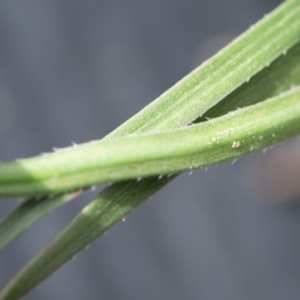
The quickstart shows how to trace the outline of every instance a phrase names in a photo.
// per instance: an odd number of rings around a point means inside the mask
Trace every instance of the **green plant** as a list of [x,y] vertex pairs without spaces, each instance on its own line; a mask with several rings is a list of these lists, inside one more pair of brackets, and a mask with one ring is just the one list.
[[[288,0],[216,55],[186,77],[131,119],[100,141],[63,150],[40,157],[21,160],[0,166],[0,196],[31,196],[22,205],[0,223],[0,248],[7,244],[50,210],[78,195],[76,191],[101,182],[120,181],[102,191],[52,242],[22,270],[0,294],[0,299],[17,299],[26,293],[126,215],[174,178],[178,172],[215,164],[267,147],[300,133],[300,73],[300,17],[300,0]],[[194,122],[199,124],[187,126]],[[162,145],[166,140],[168,146]],[[126,149],[120,153],[119,148]]]

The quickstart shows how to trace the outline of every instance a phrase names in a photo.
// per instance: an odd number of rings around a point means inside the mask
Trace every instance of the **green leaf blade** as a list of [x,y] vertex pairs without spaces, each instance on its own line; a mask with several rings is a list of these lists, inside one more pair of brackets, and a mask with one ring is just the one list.
[[77,192],[71,193],[63,195],[58,195],[48,196],[42,197],[30,198],[26,200],[20,205],[10,214],[7,217],[0,221],[0,251],[5,247],[12,241],[21,234],[47,214],[56,208],[70,201],[75,198],[81,194],[81,190]]
[[[156,178],[151,178],[142,181],[138,184],[134,181],[115,184],[111,187],[105,190],[89,205],[78,215],[59,237],[57,237],[39,258],[32,262],[5,288],[0,297],[0,299],[16,299],[21,295],[25,294],[42,280],[48,276],[64,263],[114,224],[139,205],[160,188],[167,184],[173,178],[164,178],[160,180]],[[115,137],[130,133],[137,131],[144,131],[157,129],[156,125],[160,123],[161,119],[156,119],[156,121],[148,125],[147,120],[151,118],[151,114],[147,115],[146,110],[138,118],[134,118],[127,122],[111,135],[109,137]],[[300,5],[300,1],[286,1],[282,6],[289,5],[289,9],[294,9]],[[63,247],[68,240],[73,245],[66,249]],[[206,110],[213,104],[209,102],[204,110]],[[84,215],[85,220],[84,227],[81,219]],[[165,124],[160,128],[169,128]],[[49,260],[45,260],[48,252]],[[41,270],[35,274],[34,270]],[[124,200],[118,203],[117,199]],[[215,104],[219,101],[215,99]],[[240,99],[240,103],[244,102]],[[81,233],[80,237],[77,233]],[[226,96],[225,93],[222,97]]]
[[[106,138],[112,138],[135,132],[157,131],[172,128],[177,128],[188,124],[204,113],[223,98],[296,43],[300,38],[300,0],[291,0],[285,2],[270,14],[226,47],[211,59],[195,70],[139,113],[139,114],[126,122]],[[75,176],[79,168],[89,163],[93,164],[93,155],[86,161],[64,158],[62,150],[61,159],[55,164],[46,158],[36,159],[32,164],[27,164],[28,160],[21,160],[8,164],[0,165],[0,196],[4,197],[15,196],[27,196],[64,191],[76,188],[81,188],[87,185],[98,183],[95,181],[86,183]],[[61,182],[60,175],[67,173],[75,178],[71,187],[67,182]],[[47,179],[48,184],[42,184]],[[34,183],[31,189],[30,183]]]
[[[133,137],[131,144],[139,140],[144,140],[147,149],[147,143],[154,143],[154,139],[158,137],[162,140],[168,139],[167,143],[174,153],[176,157],[181,151],[191,147],[190,152],[183,160],[174,162],[178,164],[187,162],[197,167],[204,160],[206,165],[218,163],[246,154],[273,144],[300,133],[300,87],[284,94],[209,122],[189,127],[189,128],[162,133],[151,134]],[[164,179],[163,184],[156,178],[147,179],[139,184],[139,189],[136,189],[136,185],[133,181],[118,184],[112,189],[107,189],[99,195],[100,202],[95,201],[84,209],[59,236],[55,238],[51,244],[28,264],[3,291],[0,295],[0,299],[15,299],[27,292],[42,280],[48,276],[58,267],[73,256],[74,252],[80,251],[86,243],[90,242],[106,231],[118,221],[120,217],[128,214],[141,203],[142,195],[147,198],[155,191],[173,179],[169,177]],[[185,143],[178,143],[178,138],[185,138]],[[117,144],[121,139],[117,139],[111,142]],[[203,145],[204,153],[201,153],[201,141]],[[200,133],[200,149],[198,141]]]

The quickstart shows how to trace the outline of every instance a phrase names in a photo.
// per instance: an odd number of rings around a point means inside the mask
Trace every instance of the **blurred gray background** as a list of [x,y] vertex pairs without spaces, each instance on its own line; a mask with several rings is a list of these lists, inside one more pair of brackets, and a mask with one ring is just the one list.
[[[145,106],[166,89],[280,3],[280,0],[154,0],[150,1],[92,0],[80,1],[48,0],[5,0],[0,2],[0,161],[6,161],[48,152],[54,147],[67,147],[73,142],[80,143],[101,138]],[[30,294],[26,299],[105,299],[109,300],[166,299],[204,299],[208,300],[231,299],[291,300],[300,298],[300,207],[297,201],[300,197],[300,190],[296,179],[300,177],[299,140],[295,139],[264,154],[260,153],[231,163],[181,176],[110,231]],[[52,213],[6,248],[0,255],[0,283],[1,287],[30,259],[71,220],[95,193],[90,192],[85,196],[72,202]],[[1,200],[0,205],[0,219],[18,204],[18,200]]]

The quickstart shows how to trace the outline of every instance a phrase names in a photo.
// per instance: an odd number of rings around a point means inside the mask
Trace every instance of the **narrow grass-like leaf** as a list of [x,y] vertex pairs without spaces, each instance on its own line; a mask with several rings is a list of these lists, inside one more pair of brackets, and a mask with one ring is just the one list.
[[[151,130],[160,130],[179,127],[193,121],[252,76],[288,49],[300,39],[300,0],[290,0],[283,4],[217,54],[214,58],[205,63],[182,80],[133,118],[126,122],[109,136],[111,138],[135,132],[143,132]],[[50,161],[45,163],[41,160],[36,164],[25,165],[22,160],[7,164],[0,165],[0,196],[23,196],[59,192],[82,187],[92,184],[97,183],[98,177],[85,177],[88,181],[83,181],[75,175],[83,168],[88,169],[88,164],[92,166],[94,162],[92,154],[88,161],[77,160],[72,157],[64,158],[59,165],[53,166]],[[67,171],[69,178],[63,177]]]
[[[147,134],[130,138],[131,152],[137,146],[146,151],[148,146],[154,145],[159,148],[162,143],[167,140],[167,149],[157,151],[167,151],[173,165],[188,162],[187,166],[197,167],[219,163],[229,159],[235,158],[262,148],[267,147],[300,133],[300,86],[281,95],[271,99],[226,115],[219,118],[183,129],[175,130],[163,133]],[[115,223],[121,215],[123,216],[131,212],[133,203],[136,207],[139,203],[136,193],[147,193],[150,197],[151,185],[149,189],[147,180],[139,185],[138,191],[132,181],[126,185],[119,185],[118,193],[114,194],[113,190],[106,190],[102,195],[102,200],[107,209],[103,212],[103,207],[96,211],[93,205],[84,209],[79,217],[57,238],[38,256],[29,263],[2,292],[0,299],[16,299],[25,293],[41,280],[48,276],[54,270],[53,265],[58,266],[65,262],[67,256],[78,246],[77,242],[78,238],[85,241],[90,239],[92,234],[105,231]],[[183,161],[172,161],[172,155],[179,156],[183,148]],[[149,180],[156,189],[158,180],[153,178]],[[118,144],[122,139],[110,142]],[[124,192],[132,192],[124,198]],[[90,223],[91,217],[95,222]],[[128,190],[128,184],[132,186]],[[113,196],[114,202],[111,202]],[[98,220],[94,216],[98,216]],[[115,201],[118,201],[116,206]]]
[[[231,113],[219,118],[185,128],[157,133],[150,133],[135,135],[104,141],[95,145],[91,144],[81,147],[22,161],[26,169],[31,169],[32,163],[42,169],[49,165],[53,173],[67,160],[83,162],[81,165],[77,164],[75,174],[61,173],[57,184],[68,187],[70,183],[79,181],[85,185],[93,183],[85,180],[91,178],[98,183],[113,181],[122,181],[139,177],[149,177],[153,175],[166,175],[211,165],[254,151],[263,147],[270,146],[290,137],[290,134],[298,133],[300,125],[300,101],[296,102],[300,93],[297,88],[287,93],[289,97],[281,96],[271,101],[263,102],[249,108]],[[42,186],[49,186],[48,181],[41,181]],[[30,184],[25,182],[25,188]]]
[[[250,82],[244,84],[211,109],[202,117],[197,120],[198,122],[202,121],[206,121],[206,118],[211,118],[219,116],[239,107],[243,107],[263,100],[279,94],[289,89],[291,86],[300,84],[300,61],[299,57],[300,49],[300,43],[299,43],[289,50],[288,55],[283,55],[276,59],[269,67],[264,69],[252,78]],[[0,223],[0,249],[22,232],[39,220],[44,215],[39,212],[47,213],[50,210],[54,209],[60,204],[60,200],[39,201],[38,203],[30,198],[21,205],[10,215]]]
[[77,191],[79,192],[69,193],[65,195],[58,195],[39,197],[30,198],[26,200],[20,205],[10,214],[0,222],[0,250],[6,246],[13,240],[47,214],[56,208],[66,203],[80,195],[82,191]]
[[[22,169],[33,169],[32,164],[38,166],[38,170],[48,168],[48,179],[31,185],[30,180],[31,176],[35,177],[34,173],[23,175],[28,177],[23,186],[23,191],[27,190],[43,192],[52,185],[51,190],[58,190],[66,188],[76,188],[79,181],[82,186],[96,184],[101,182],[127,179],[131,177],[121,173],[117,174],[112,173],[100,168],[102,163],[98,158],[99,153],[96,151],[101,143],[88,144],[75,148],[67,148],[59,153],[51,154],[33,159],[21,160]],[[279,57],[270,67],[265,69],[254,76],[250,83],[243,85],[210,110],[202,117],[197,120],[198,122],[221,115],[231,110],[249,105],[274,96],[300,83],[300,42],[289,51],[288,55]],[[75,164],[79,162],[83,167],[83,171],[80,175],[80,167],[75,168],[77,171],[75,177],[77,180],[70,178],[70,184],[64,180],[63,173],[60,177],[56,172],[65,160],[71,160],[75,163],[64,166],[63,172],[67,174],[73,169]],[[17,187],[23,185],[16,182],[8,187],[13,191],[17,190]],[[10,172],[10,164],[3,166],[3,170]],[[79,154],[80,151],[86,153],[85,158]],[[56,181],[52,180],[52,174],[56,174]],[[0,190],[8,188],[4,185],[1,185]],[[91,171],[90,176],[86,171],[87,167]],[[92,165],[89,168],[86,161]],[[76,186],[71,186],[74,181]],[[101,174],[105,172],[106,177]],[[94,156],[89,154],[95,153]],[[118,156],[118,152],[114,155]]]
[[[237,107],[243,107],[251,104],[260,102],[264,99],[277,95],[291,88],[291,86],[300,85],[300,61],[299,57],[300,49],[300,42],[290,50],[286,56],[280,56],[276,61],[253,77],[250,82],[244,84],[211,109],[201,118],[197,121],[206,121],[206,117],[213,118],[221,115],[233,110]],[[38,202],[31,198],[27,200],[22,204],[10,215],[5,219],[0,222],[0,249],[2,248],[24,231],[35,223],[45,214],[51,210],[53,210],[58,206],[67,201],[68,197],[73,197],[73,194],[64,196],[56,195],[55,198],[44,201],[44,199]]]
[[202,117],[198,118],[196,122],[206,121],[208,119],[217,117],[225,114],[233,110],[245,107],[246,106],[257,103],[266,99],[271,98],[284,92],[300,84],[300,43],[297,43],[294,47],[289,50],[288,55],[283,55],[280,57],[269,66],[264,69],[253,77],[250,82],[244,84],[229,95],[205,113]]
[[[0,297],[0,299],[17,299],[18,295],[22,295],[27,292],[36,285],[44,278],[48,276],[58,267],[115,223],[127,213],[131,211],[159,189],[169,182],[173,178],[163,178],[161,181],[156,178],[151,178],[143,181],[137,185],[134,181],[115,184],[110,188],[105,190],[88,206],[83,211],[60,236],[54,240],[51,248],[36,262],[36,266],[43,265],[43,272],[34,274],[32,277],[27,277],[26,273],[23,273],[23,282],[13,281],[11,285],[4,290]],[[238,86],[237,81],[235,81],[236,86],[227,85],[228,89],[224,88],[229,77],[226,77],[224,82],[222,77],[215,76],[214,69],[218,65],[207,62],[204,68],[207,72],[206,77],[210,77],[209,70],[212,72],[212,81],[201,87],[201,102],[198,111],[197,104],[197,93],[200,94],[200,91],[190,91],[191,86],[183,84],[188,82],[192,83],[191,77],[184,80],[175,87],[176,93],[168,99],[176,102],[176,96],[184,101],[184,93],[188,92],[187,105],[192,103],[191,110],[194,108],[196,112],[193,111],[193,117],[189,117],[191,122],[197,114],[200,115],[216,103],[228,93]],[[142,131],[171,128],[176,126],[171,119],[169,125],[163,118],[168,119],[168,113],[172,114],[174,106],[170,106],[171,111],[165,114],[161,113],[157,110],[158,117],[151,124],[151,112],[155,112],[156,102],[149,108],[142,111],[145,116],[131,119],[122,127],[109,137],[119,136],[136,131]],[[274,13],[266,18],[269,20],[274,17],[273,22],[285,23],[284,17],[289,18],[288,10],[299,10],[300,1],[287,1]],[[214,95],[209,99],[202,90],[216,83],[219,80],[222,87],[220,94],[214,92],[214,90],[209,90],[208,94],[213,93]],[[243,73],[252,62],[247,62],[250,64],[244,64],[236,76],[243,80]],[[259,52],[261,45],[270,43],[262,39],[253,51]],[[70,241],[70,248],[66,249],[60,248],[66,239]],[[233,70],[235,65],[234,54],[232,50],[231,64],[228,70]],[[294,14],[292,24],[298,27],[297,23],[298,19]],[[182,90],[183,94],[180,93],[180,87],[182,83],[186,91]],[[166,94],[170,96],[172,93],[169,91],[161,98],[166,99]],[[296,39],[300,36],[297,32],[294,37]],[[286,43],[286,49],[288,49],[291,44]],[[256,56],[248,56],[252,59],[256,60]],[[257,70],[264,68],[262,63]],[[284,43],[275,49],[285,50],[280,48]],[[181,126],[190,122],[182,122]],[[48,253],[48,261],[44,260]],[[218,89],[218,84],[216,84],[214,89]],[[223,63],[219,59],[220,67]],[[295,32],[295,26],[291,30]],[[290,27],[287,22],[285,26]],[[271,23],[265,27],[271,26],[272,27]],[[277,34],[275,29],[274,35]],[[272,45],[277,45],[277,42]],[[209,64],[211,68],[207,67]],[[239,51],[235,53],[237,55]]]
[[210,59],[189,74],[131,119],[126,122],[109,135],[110,137],[122,135],[135,132],[157,131],[172,128],[176,128],[190,123],[198,117],[204,114],[209,108],[213,106],[243,83],[250,80],[252,76],[275,60],[281,54],[285,55],[291,47],[297,43],[300,39],[300,0],[287,0],[276,9],[258,22]]

